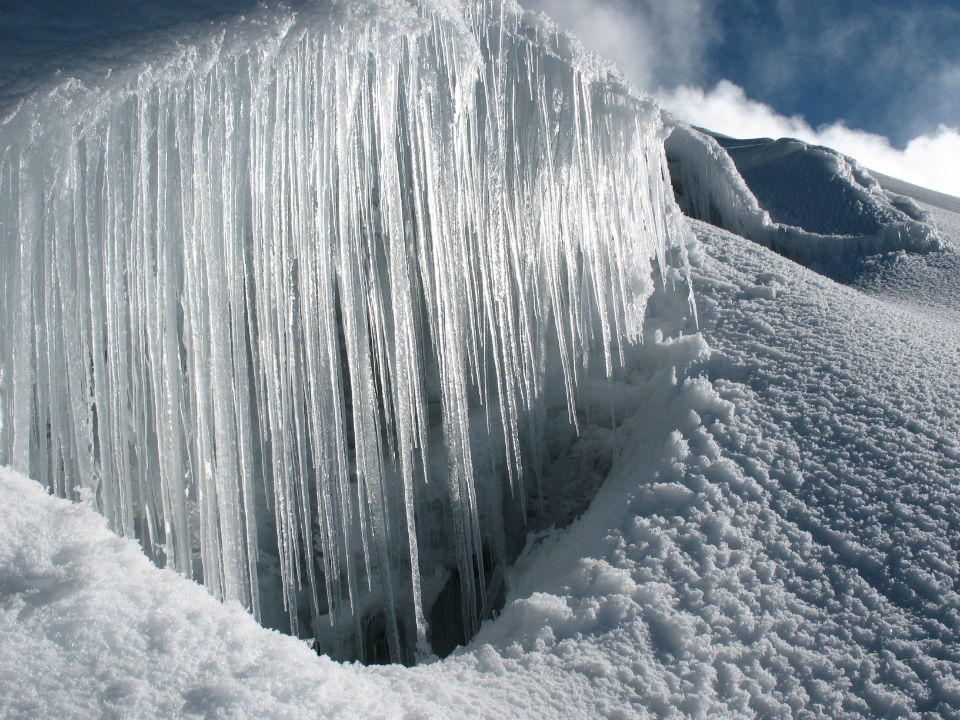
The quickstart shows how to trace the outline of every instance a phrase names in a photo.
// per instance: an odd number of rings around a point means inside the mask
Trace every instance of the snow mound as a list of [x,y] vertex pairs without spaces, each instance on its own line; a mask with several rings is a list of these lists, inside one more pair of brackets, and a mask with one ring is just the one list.
[[921,209],[909,198],[884,192],[877,180],[850,158],[828,148],[813,145],[791,138],[742,140],[713,135],[718,143],[727,150],[742,177],[762,206],[776,223],[795,226],[815,234],[870,235],[879,233],[882,227],[909,219],[927,221]]
[[739,140],[702,131],[667,118],[673,132],[665,143],[676,200],[686,214],[739,234],[827,274],[836,275],[863,257],[898,251],[924,253],[942,249],[942,241],[926,215],[912,199],[886,190],[854,160],[833,150],[792,139]]
[[302,677],[309,670],[309,697],[329,692],[330,686],[368,694],[372,689],[356,673],[352,682],[344,683],[344,670],[328,660],[319,658],[301,641],[262,628],[236,603],[221,604],[200,586],[151,564],[135,541],[116,537],[88,504],[76,504],[49,496],[40,485],[5,468],[0,473],[0,616],[0,716],[7,718],[35,718],[225,716],[276,716],[284,692],[294,696],[308,689]]

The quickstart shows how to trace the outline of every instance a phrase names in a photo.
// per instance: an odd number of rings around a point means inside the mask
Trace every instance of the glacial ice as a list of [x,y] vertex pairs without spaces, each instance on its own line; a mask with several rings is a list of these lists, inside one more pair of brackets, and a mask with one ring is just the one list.
[[92,498],[118,534],[137,537],[152,559],[203,582],[216,597],[238,601],[266,623],[316,637],[333,657],[363,657],[378,616],[390,659],[407,661],[430,653],[426,589],[446,567],[460,579],[461,617],[468,638],[481,618],[490,566],[505,563],[506,526],[516,521],[537,456],[538,419],[555,396],[576,425],[578,384],[587,373],[614,374],[627,346],[639,342],[654,267],[662,267],[670,193],[659,112],[548,24],[510,2],[447,3],[425,0],[407,7],[385,0],[294,11],[265,10],[204,30],[158,57],[131,62],[96,80],[67,80],[26,100],[0,126],[0,462],[40,480],[59,496]]

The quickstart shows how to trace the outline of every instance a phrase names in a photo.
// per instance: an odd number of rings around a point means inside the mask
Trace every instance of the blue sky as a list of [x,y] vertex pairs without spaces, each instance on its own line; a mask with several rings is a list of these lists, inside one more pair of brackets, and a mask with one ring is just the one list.
[[739,137],[790,135],[836,147],[875,169],[957,195],[960,188],[960,4],[955,0],[930,2],[788,0],[521,0],[526,7],[547,11],[560,25],[577,33],[587,47],[613,59],[637,86],[660,97],[666,107],[692,122]]
[[[665,107],[688,121],[736,136],[791,136],[837,148],[871,168],[960,197],[960,0],[893,1],[881,0],[519,0],[527,8],[545,10],[559,25],[576,33],[588,48],[610,57],[638,87],[659,96]],[[33,80],[66,65],[64,55],[75,56],[91,49],[99,58],[105,40],[150,32],[179,22],[233,12],[257,3],[253,0],[40,0],[36,2],[0,3],[0,109],[32,86]],[[287,0],[295,4],[312,0]]]
[[712,14],[717,28],[715,39],[706,49],[703,79],[711,86],[724,77],[745,89],[746,95],[769,104],[786,115],[801,114],[814,126],[843,119],[849,126],[885,135],[899,146],[920,133],[933,131],[941,124],[960,125],[960,2],[893,2],[885,0],[835,2],[790,0],[758,2],[728,0],[714,3]]

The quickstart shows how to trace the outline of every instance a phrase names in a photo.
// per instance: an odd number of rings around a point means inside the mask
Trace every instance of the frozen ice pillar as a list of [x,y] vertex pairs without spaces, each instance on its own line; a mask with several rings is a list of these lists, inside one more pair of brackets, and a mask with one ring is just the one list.
[[[273,623],[325,638],[324,650],[343,657],[363,655],[373,633],[383,636],[389,658],[406,661],[429,649],[424,594],[438,566],[459,575],[464,626],[479,622],[491,563],[503,563],[504,508],[522,502],[524,470],[536,454],[536,421],[552,382],[575,420],[577,382],[589,368],[612,374],[626,346],[639,341],[653,262],[663,250],[669,193],[658,112],[541,21],[510,3],[424,3],[345,4],[297,13],[262,11],[87,84],[72,81],[30,99],[0,127],[0,461],[42,480],[61,496],[86,488],[118,533],[139,536],[146,552]],[[495,448],[499,460],[480,463],[477,450]]]

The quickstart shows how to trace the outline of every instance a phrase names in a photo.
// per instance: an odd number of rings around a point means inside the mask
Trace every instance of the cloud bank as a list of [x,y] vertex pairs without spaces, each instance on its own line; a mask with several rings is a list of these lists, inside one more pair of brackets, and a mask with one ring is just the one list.
[[868,168],[912,183],[960,197],[960,129],[941,125],[935,132],[915,136],[901,149],[894,147],[887,137],[848,127],[841,122],[813,127],[801,116],[784,116],[768,105],[748,98],[742,88],[724,79],[709,90],[687,85],[655,93],[665,108],[684,121],[735,137],[793,137],[815,144],[828,146],[853,157]]
[[[544,11],[562,28],[576,34],[585,47],[612,60],[635,86],[662,99],[663,106],[685,121],[736,137],[792,137],[838,149],[871,169],[926,187],[960,197],[960,127],[938,123],[937,118],[960,118],[960,64],[937,33],[952,33],[958,12],[947,8],[904,8],[891,1],[865,7],[819,5],[813,14],[805,0],[781,0],[771,5],[732,5],[710,0],[521,0],[528,9]],[[851,128],[841,120],[815,125],[801,115],[788,115],[749,97],[742,84],[765,97],[791,98],[813,117],[895,116],[882,130],[896,137]],[[839,112],[831,103],[838,91],[855,105]],[[719,78],[728,72],[745,76],[740,85]],[[890,43],[874,43],[877,36],[894,38]],[[822,102],[811,106],[809,94],[822,97]]]
[[574,34],[586,48],[613,61],[626,77],[640,89],[647,90],[661,86],[672,87],[684,83],[703,84],[706,78],[700,74],[708,48],[720,38],[719,27],[714,20],[710,0],[554,0],[521,0],[524,7],[530,10],[545,12],[559,27]]

